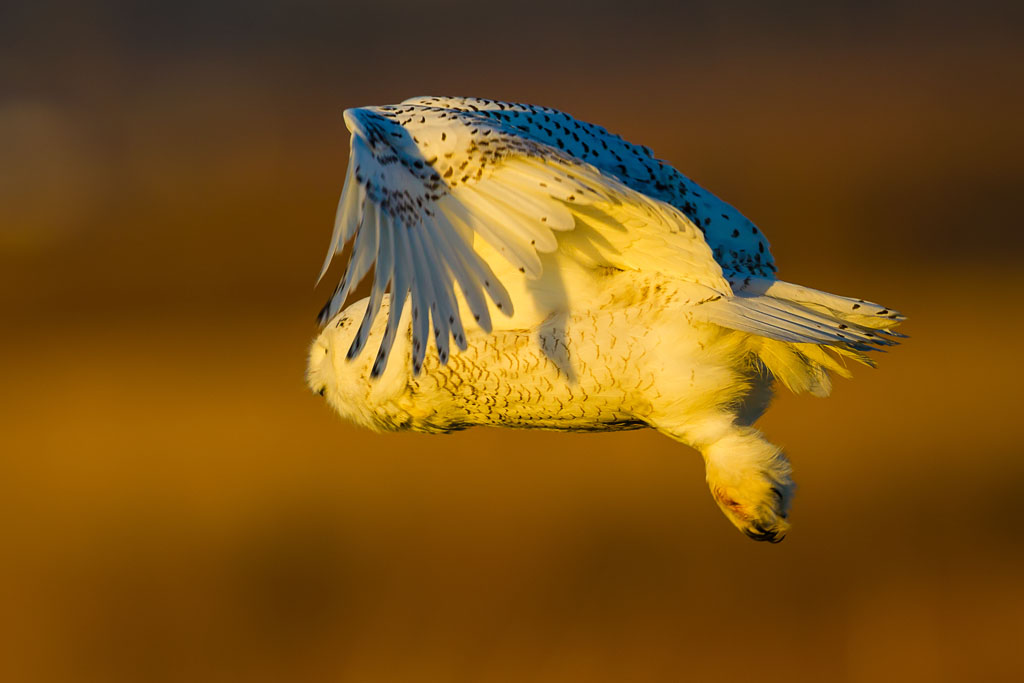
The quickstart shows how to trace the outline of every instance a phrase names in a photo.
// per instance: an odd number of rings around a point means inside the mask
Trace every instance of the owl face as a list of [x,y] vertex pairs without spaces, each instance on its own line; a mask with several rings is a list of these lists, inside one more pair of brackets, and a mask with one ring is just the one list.
[[[364,299],[351,305],[332,319],[313,343],[310,349],[306,375],[307,385],[313,392],[325,398],[334,410],[347,420],[372,428],[382,428],[373,409],[402,391],[405,386],[408,372],[408,363],[392,363],[381,378],[371,378],[370,367],[375,357],[372,353],[359,355],[353,359],[349,359],[349,350],[365,313],[368,301]],[[382,306],[383,315],[378,315],[371,327],[367,342],[376,349],[383,335],[387,316],[387,301]],[[396,347],[403,356],[408,353],[408,334],[402,335]],[[408,327],[408,315],[405,315],[403,329]]]
[[352,341],[359,323],[356,313],[357,304],[348,308],[332,319],[311,346],[307,370],[307,384],[312,391],[324,397],[343,415],[349,413],[361,399],[365,401],[365,358],[350,360],[346,358],[348,348]]

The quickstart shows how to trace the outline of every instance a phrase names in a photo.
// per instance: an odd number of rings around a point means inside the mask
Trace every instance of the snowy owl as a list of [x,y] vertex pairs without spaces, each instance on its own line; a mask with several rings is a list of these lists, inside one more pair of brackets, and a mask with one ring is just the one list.
[[[352,245],[347,271],[319,318],[326,325],[310,350],[306,382],[344,418],[370,429],[443,433],[478,425],[574,431],[619,430],[650,427],[701,452],[712,497],[731,522],[753,539],[777,542],[785,536],[794,487],[785,455],[751,426],[768,406],[776,380],[791,391],[828,395],[831,374],[848,377],[847,360],[872,365],[864,352],[894,343],[902,315],[890,308],[778,280],[767,240],[750,220],[642,147],[554,109],[474,98],[416,97],[401,104],[345,110],[344,119],[352,135],[349,164],[322,278],[335,254]],[[372,270],[370,296],[341,310],[352,290]]]

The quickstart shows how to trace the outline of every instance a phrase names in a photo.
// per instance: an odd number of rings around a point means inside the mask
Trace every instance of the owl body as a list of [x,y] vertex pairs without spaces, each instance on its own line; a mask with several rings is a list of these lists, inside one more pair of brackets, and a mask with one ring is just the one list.
[[[396,105],[347,110],[344,118],[353,135],[348,173],[323,274],[335,255],[351,243],[351,257],[344,277],[320,316],[325,326],[310,351],[307,381],[343,418],[373,430],[442,433],[479,425],[588,432],[652,427],[702,453],[713,499],[736,527],[756,540],[778,541],[786,534],[793,487],[787,458],[751,426],[767,407],[775,385],[826,397],[833,375],[849,377],[848,361],[872,365],[865,352],[894,343],[902,315],[884,306],[781,281],[766,238],[750,220],[642,147],[554,109],[482,99],[421,97]],[[370,297],[344,308],[348,295],[363,277],[370,279]]]
[[[612,271],[603,278],[603,291],[569,315],[552,315],[535,327],[506,326],[489,334],[477,329],[467,335],[467,346],[444,363],[428,353],[421,373],[413,373],[409,351],[412,335],[408,305],[398,326],[405,331],[395,342],[396,358],[378,380],[369,380],[369,358],[349,360],[345,353],[368,304],[367,298],[350,305],[330,322],[311,348],[308,379],[310,387],[323,394],[335,410],[358,425],[378,431],[449,432],[479,425],[581,432],[614,431],[666,425],[673,433],[700,433],[703,420],[717,421],[723,410],[734,410],[742,421],[750,424],[765,408],[771,395],[771,377],[751,361],[747,335],[709,324],[694,323],[690,310],[701,289],[657,275],[640,280]],[[371,342],[380,339],[389,310],[387,301],[370,334]]]

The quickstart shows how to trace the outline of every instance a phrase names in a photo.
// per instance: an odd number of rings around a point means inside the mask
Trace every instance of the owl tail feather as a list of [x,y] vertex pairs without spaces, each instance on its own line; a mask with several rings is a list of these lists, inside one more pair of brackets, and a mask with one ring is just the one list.
[[780,382],[795,393],[808,392],[817,396],[827,396],[831,389],[830,372],[848,379],[851,375],[846,360],[873,367],[875,363],[864,354],[897,344],[905,336],[891,329],[906,319],[901,313],[872,302],[844,297],[790,283],[760,278],[748,278],[732,297],[718,299],[700,306],[706,319],[721,326],[750,333],[747,343],[750,356]]

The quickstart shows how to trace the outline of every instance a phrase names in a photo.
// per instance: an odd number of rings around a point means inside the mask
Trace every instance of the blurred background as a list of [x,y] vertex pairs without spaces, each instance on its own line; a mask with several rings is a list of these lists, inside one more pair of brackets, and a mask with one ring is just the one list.
[[[1019,219],[1024,179],[1024,11],[1022,3],[784,2],[516,2],[173,2],[43,0],[3,5],[0,16],[0,678],[9,681],[670,681],[727,678],[766,681],[1024,681],[1024,526],[1015,517],[1024,493],[1024,453],[1014,423],[1019,402],[1023,236]],[[555,106],[642,143],[748,215],[764,229],[786,280],[881,302],[909,313],[908,341],[822,399],[782,395],[760,426],[791,456],[799,486],[790,536],[778,546],[753,543],[734,530],[711,502],[698,454],[649,431],[591,436],[477,429],[452,436],[374,435],[343,424],[303,385],[306,353],[328,285],[314,291],[348,157],[342,109],[426,94],[465,94]]]

